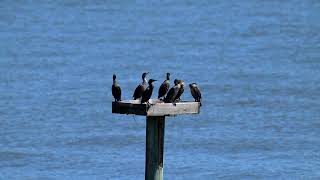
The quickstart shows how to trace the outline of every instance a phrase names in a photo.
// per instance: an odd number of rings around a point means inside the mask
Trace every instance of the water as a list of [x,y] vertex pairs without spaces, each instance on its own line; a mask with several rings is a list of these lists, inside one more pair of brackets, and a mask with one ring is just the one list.
[[[320,2],[316,0],[263,1],[259,0],[241,1],[126,1],[87,1],[83,0],[31,1],[15,1],[1,0],[0,6],[0,179],[115,179],[128,180],[144,178],[145,146],[145,118],[111,114],[111,90],[112,74],[116,73],[126,99],[130,98],[143,71],[151,71],[150,77],[159,80],[156,87],[164,80],[166,72],[171,72],[173,78],[185,79],[187,83],[196,82],[200,85],[204,99],[200,115],[182,116],[166,119],[164,179],[320,179],[320,173],[320,120],[320,34]],[[187,90],[182,99],[193,99]]]

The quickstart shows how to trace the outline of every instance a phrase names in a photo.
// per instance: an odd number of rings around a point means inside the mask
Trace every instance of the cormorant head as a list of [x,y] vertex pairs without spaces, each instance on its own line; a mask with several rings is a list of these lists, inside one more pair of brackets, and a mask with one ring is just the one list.
[[179,84],[179,80],[177,79],[175,79],[174,82],[175,85],[178,85]]
[[190,86],[188,87],[192,88],[197,86],[197,84],[196,83],[192,83],[188,85]]
[[178,85],[179,84],[183,86],[184,85],[184,81],[183,80],[175,79],[174,82],[175,85]]
[[170,80],[170,73],[167,73],[166,76],[167,80]]
[[142,75],[142,79],[146,79],[145,78],[149,72],[144,72]]
[[148,84],[152,84],[154,81],[158,81],[157,80],[151,79],[149,79]]
[[113,81],[116,80],[116,76],[117,75],[113,74]]

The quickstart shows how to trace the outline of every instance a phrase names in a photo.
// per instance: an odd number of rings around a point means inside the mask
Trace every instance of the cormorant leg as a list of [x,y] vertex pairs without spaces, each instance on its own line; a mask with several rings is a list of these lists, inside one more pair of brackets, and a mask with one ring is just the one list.
[[149,108],[151,104],[149,101],[149,99],[146,103],[147,107]]

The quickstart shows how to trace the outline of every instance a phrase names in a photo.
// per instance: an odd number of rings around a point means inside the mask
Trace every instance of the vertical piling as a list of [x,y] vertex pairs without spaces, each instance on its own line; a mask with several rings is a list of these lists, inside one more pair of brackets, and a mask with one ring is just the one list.
[[164,144],[165,116],[147,116],[146,119],[146,151],[145,172],[145,180],[163,180],[163,164]]
[[163,171],[164,165],[163,161],[164,151],[164,144],[165,122],[165,116],[175,116],[185,114],[199,114],[200,110],[200,102],[189,102],[167,103],[158,103],[157,104],[158,100],[152,100],[153,104],[149,107],[145,104],[141,104],[140,100],[124,100],[122,101],[112,102],[112,113],[123,114],[130,114],[146,116],[146,148],[145,171],[145,180],[163,180]]

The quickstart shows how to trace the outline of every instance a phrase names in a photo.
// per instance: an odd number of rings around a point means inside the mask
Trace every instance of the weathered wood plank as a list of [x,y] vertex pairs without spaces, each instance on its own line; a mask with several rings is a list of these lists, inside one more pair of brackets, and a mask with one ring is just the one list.
[[163,156],[164,144],[165,122],[165,116],[152,117],[148,116],[146,120],[147,125],[146,126],[146,152],[145,173],[145,180],[163,180]]
[[129,114],[142,115],[146,116],[147,114],[147,109],[146,104],[141,104],[137,101],[131,100],[133,101],[126,101],[116,102],[112,102],[112,113],[125,114]]
[[158,100],[150,100],[150,104],[149,105],[145,104],[140,104],[140,100],[124,100],[126,101],[114,102],[112,104],[112,113],[127,114],[131,114],[147,116],[173,116],[183,114],[198,114],[200,111],[200,103],[198,102],[188,102],[168,103],[164,103]]
[[200,107],[198,102],[180,102],[175,104],[169,103],[158,103],[154,105],[151,105],[147,111],[147,116],[171,116],[185,114],[195,114],[199,113],[199,107]]

